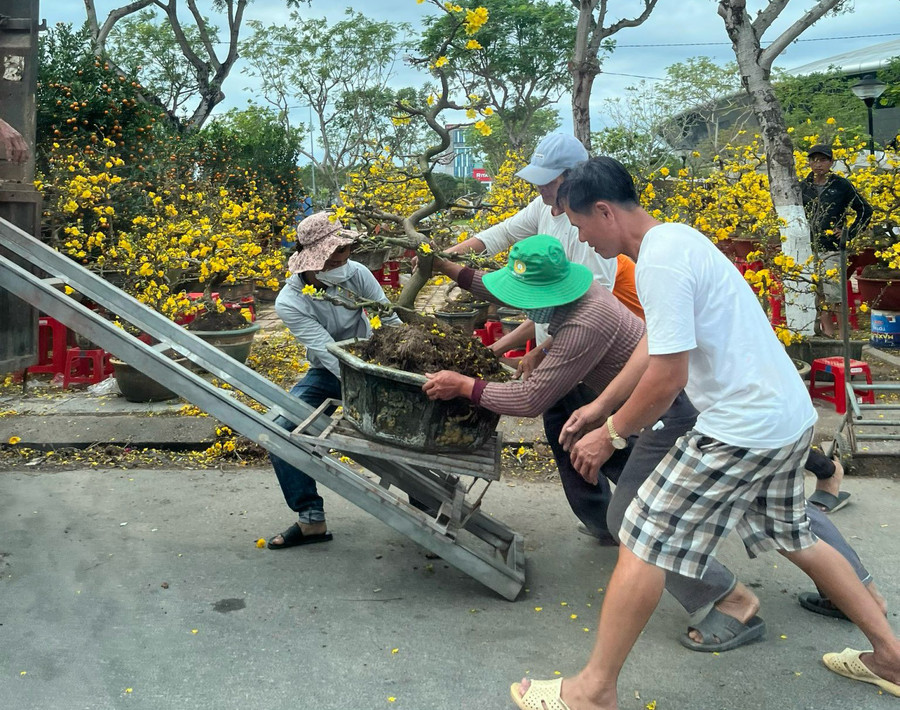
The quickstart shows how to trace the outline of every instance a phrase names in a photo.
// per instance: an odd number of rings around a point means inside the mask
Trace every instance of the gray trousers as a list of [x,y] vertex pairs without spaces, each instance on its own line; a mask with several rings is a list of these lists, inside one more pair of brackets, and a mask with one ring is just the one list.
[[[638,436],[629,438],[630,455],[626,458],[611,458],[600,471],[616,485],[607,513],[608,530],[615,534],[619,532],[626,510],[640,487],[679,438],[692,428],[698,413],[682,391],[661,420],[664,426],[659,430],[646,429]],[[737,577],[715,558],[711,558],[709,566],[701,580],[667,572],[665,587],[691,615],[707,605],[718,602],[732,591],[737,583]],[[824,513],[815,506],[807,503],[806,510],[812,532],[819,538],[833,547],[848,560],[861,581],[866,585],[872,577],[862,564],[858,555]]]

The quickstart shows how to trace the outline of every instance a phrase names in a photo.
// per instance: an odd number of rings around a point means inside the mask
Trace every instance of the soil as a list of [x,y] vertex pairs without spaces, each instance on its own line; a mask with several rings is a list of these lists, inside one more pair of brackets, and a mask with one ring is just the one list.
[[208,311],[198,316],[184,327],[190,331],[215,331],[238,330],[247,327],[248,322],[238,309],[226,309],[224,312]]
[[428,324],[407,325],[381,328],[375,331],[370,339],[348,349],[365,361],[400,370],[419,374],[449,370],[491,381],[504,381],[509,379],[508,374],[492,351],[471,335],[436,322]]
[[471,313],[475,311],[475,307],[473,303],[465,303],[458,301],[451,301],[440,307],[438,312],[445,313]]
[[864,267],[862,273],[863,278],[882,279],[895,279],[900,281],[900,273],[896,270],[888,268],[875,264],[871,264]]

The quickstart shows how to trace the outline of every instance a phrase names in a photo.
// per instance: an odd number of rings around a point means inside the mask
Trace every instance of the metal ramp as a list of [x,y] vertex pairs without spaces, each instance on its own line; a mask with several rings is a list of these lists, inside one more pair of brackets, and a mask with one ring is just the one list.
[[[514,601],[524,585],[524,545],[522,536],[480,510],[481,500],[497,469],[487,462],[497,453],[483,454],[485,463],[469,462],[468,467],[453,467],[454,456],[430,457],[361,440],[326,414],[323,407],[315,410],[263,377],[8,222],[0,218],[0,242],[27,264],[52,276],[42,279],[0,255],[0,286],[150,376],[229,427],[309,474],[312,478],[506,598]],[[160,342],[149,346],[65,294],[61,286],[65,284]],[[263,415],[165,355],[166,350],[174,350],[264,407]],[[280,414],[299,424],[296,436],[274,422]],[[340,439],[354,462],[346,463],[328,452],[338,448]],[[407,503],[408,495],[436,514],[430,514]]]

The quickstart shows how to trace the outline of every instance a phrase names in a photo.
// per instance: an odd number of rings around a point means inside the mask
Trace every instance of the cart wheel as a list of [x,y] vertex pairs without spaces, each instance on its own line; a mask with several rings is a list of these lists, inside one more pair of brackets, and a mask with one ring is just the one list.
[[838,456],[841,463],[845,471],[849,471],[852,466],[853,460],[853,453],[848,437],[842,432],[835,433],[832,452],[832,456]]

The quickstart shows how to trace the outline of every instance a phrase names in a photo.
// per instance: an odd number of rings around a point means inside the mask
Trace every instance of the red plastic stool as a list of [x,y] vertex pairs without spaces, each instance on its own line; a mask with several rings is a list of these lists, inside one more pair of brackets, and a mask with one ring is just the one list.
[[37,364],[28,368],[29,373],[39,374],[44,373],[56,374],[65,372],[66,354],[70,338],[68,328],[63,324],[49,316],[39,317],[38,346],[38,352],[39,360]]
[[399,288],[400,284],[399,278],[400,270],[400,263],[397,261],[389,261],[384,263],[380,269],[371,270],[379,284],[388,286],[392,288]]
[[[842,357],[828,357],[814,359],[811,366],[809,391],[812,398],[818,398],[833,403],[837,413],[844,414],[847,408],[844,366],[844,361]],[[870,369],[867,363],[851,359],[849,362],[851,381],[855,375],[864,375],[866,383],[872,384],[872,378]],[[873,390],[856,391],[857,401],[869,404],[875,404]],[[816,386],[816,373],[829,373],[833,375],[835,381]]]
[[81,384],[86,383],[91,384],[100,382],[113,371],[110,361],[110,355],[102,349],[93,349],[85,350],[77,348],[72,348],[67,351],[66,356],[65,370],[63,372],[63,388],[67,388],[72,384]]
[[486,321],[484,328],[474,330],[474,335],[480,339],[483,345],[490,346],[502,337],[502,324],[498,321]]

